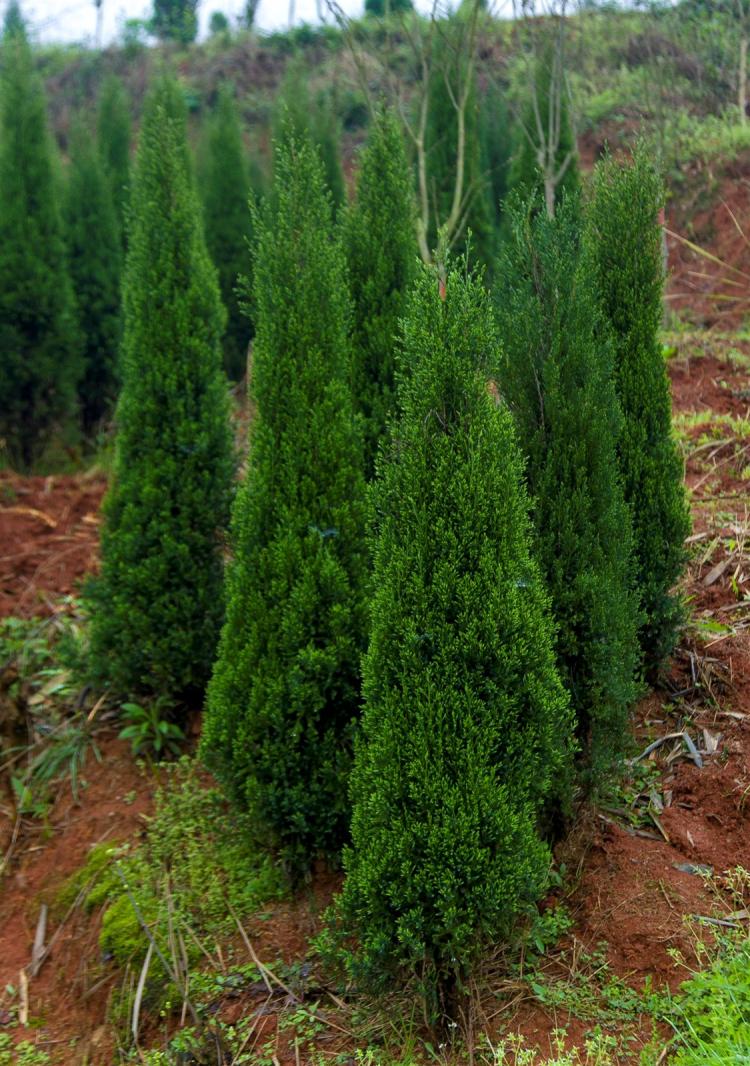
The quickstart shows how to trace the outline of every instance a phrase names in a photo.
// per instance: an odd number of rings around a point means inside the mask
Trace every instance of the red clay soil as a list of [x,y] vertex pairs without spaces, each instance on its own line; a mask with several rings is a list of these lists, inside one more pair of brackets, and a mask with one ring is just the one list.
[[[691,448],[686,476],[696,492],[694,557],[687,584],[696,623],[731,624],[706,636],[686,633],[665,683],[639,705],[635,727],[638,749],[685,726],[699,748],[717,742],[700,769],[685,751],[677,757],[675,740],[662,744],[647,758],[662,769],[654,787],[665,804],[657,820],[636,828],[616,809],[581,810],[578,824],[557,855],[575,875],[564,899],[575,926],[545,965],[549,980],[566,978],[602,945],[610,971],[640,991],[647,981],[675,989],[688,972],[672,955],[681,952],[688,966],[695,962],[695,932],[685,923],[686,915],[710,916],[739,907],[721,888],[721,874],[739,865],[750,868],[750,612],[738,605],[750,589],[750,559],[743,545],[713,538],[739,537],[747,523],[748,482],[742,475],[750,460],[740,447],[730,463]],[[20,969],[29,963],[40,900],[50,900],[98,840],[137,840],[143,815],[149,812],[154,781],[137,770],[121,742],[104,739],[101,765],[90,758],[85,773],[88,783],[77,806],[64,788],[46,826],[24,828],[0,897],[0,984],[18,984]],[[95,511],[104,486],[81,479],[12,479],[16,497],[0,516],[0,558],[22,551],[22,575],[3,569],[4,609],[18,611],[44,610],[47,599],[70,590],[95,557]],[[55,1063],[109,1066],[116,1058],[105,1006],[115,977],[102,965],[97,944],[98,918],[77,913],[65,926],[39,976],[29,981],[29,1014],[35,1025],[19,1035],[46,1048]],[[694,345],[671,361],[675,408],[681,412],[713,411],[743,417],[746,411],[747,372],[713,341],[707,349]],[[563,1008],[545,1009],[526,985],[512,982],[500,969],[487,974],[482,1005],[496,1035],[516,1030],[547,1053],[554,1029],[567,1027],[570,1043],[582,1041],[591,1024]],[[338,885],[336,878],[320,872],[308,893],[291,902],[272,904],[263,917],[249,918],[246,927],[261,959],[302,962],[321,913]],[[271,996],[260,983],[217,1004],[218,1016],[227,1021],[258,1012],[257,1049],[272,1037],[280,1066],[295,1063],[295,1050],[277,1021],[289,998],[278,988]],[[344,1032],[352,1022],[321,992],[331,1023],[318,1042],[321,1051],[344,1050],[352,1046]],[[634,1024],[633,1064],[639,1047],[651,1037],[651,1023]],[[27,506],[48,516],[55,525],[27,513],[8,511],[9,506]],[[683,867],[711,867],[713,882]],[[49,936],[59,927],[59,916],[52,921]],[[57,556],[71,548],[66,565]],[[715,577],[717,562],[728,564]],[[561,890],[547,902],[556,906]]]
[[[60,930],[51,952],[37,976],[29,979],[29,1030],[13,1032],[17,1040],[29,1039],[49,1053],[56,1064],[86,1063],[90,1066],[110,1066],[115,1060],[112,1030],[105,1024],[108,998],[116,976],[103,967],[98,946],[98,921],[76,910],[66,922],[55,906],[56,895],[68,879],[83,866],[92,846],[106,841],[114,844],[137,839],[145,816],[150,812],[155,779],[136,767],[127,744],[111,737],[98,740],[101,763],[90,752],[83,776],[84,780],[76,803],[67,785],[61,787],[59,798],[45,823],[25,822],[9,873],[3,878],[0,896],[0,989],[10,983],[19,989],[21,971],[29,965],[40,904],[51,905],[47,944]],[[0,1026],[5,1016],[0,1010]]]
[[99,510],[105,487],[103,477],[65,476],[23,478],[3,472],[0,476],[0,618],[12,615],[27,617],[50,613],[53,598],[76,592],[81,580],[92,568],[98,545]]
[[[721,174],[714,174],[711,167],[695,162],[690,173],[684,175],[686,189],[681,191],[679,200],[667,208],[667,227],[674,232],[668,239],[670,272],[669,307],[695,325],[732,329],[743,325],[750,312],[750,186],[747,180],[750,156],[745,152],[733,162],[720,168]],[[687,245],[686,239],[715,258],[709,258]],[[701,201],[710,200],[710,206],[701,206]]]

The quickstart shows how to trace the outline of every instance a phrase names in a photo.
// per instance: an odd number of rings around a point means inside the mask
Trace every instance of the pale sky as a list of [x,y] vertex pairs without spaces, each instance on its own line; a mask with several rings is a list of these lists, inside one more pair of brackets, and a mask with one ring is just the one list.
[[[21,8],[31,27],[35,38],[46,41],[69,42],[94,41],[96,14],[94,0],[21,0]],[[119,28],[126,18],[145,18],[151,14],[151,0],[103,0],[103,39],[105,44],[117,37]],[[260,0],[255,23],[262,30],[285,28],[288,24],[290,0]],[[205,34],[210,15],[218,9],[231,18],[244,9],[244,0],[199,0],[201,35]],[[295,22],[316,22],[317,0],[294,0]],[[361,14],[365,0],[340,0],[341,6],[350,14]],[[418,0],[417,7],[428,6],[429,0],[423,3]],[[0,0],[0,11],[5,7],[5,0]],[[325,0],[320,0],[322,6],[325,10]]]

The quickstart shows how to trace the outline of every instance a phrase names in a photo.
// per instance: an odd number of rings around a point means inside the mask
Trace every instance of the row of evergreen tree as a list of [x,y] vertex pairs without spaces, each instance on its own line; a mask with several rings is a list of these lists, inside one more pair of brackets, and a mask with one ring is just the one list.
[[[550,860],[549,838],[571,807],[573,790],[616,764],[627,744],[627,716],[646,671],[655,669],[674,644],[680,606],[673,588],[681,571],[688,520],[679,461],[671,435],[669,389],[658,336],[663,282],[659,212],[664,194],[658,174],[642,151],[626,166],[607,158],[597,167],[590,199],[565,198],[552,219],[535,196],[510,205],[510,237],[491,293],[463,260],[438,270],[416,264],[410,173],[398,122],[384,110],[377,115],[359,165],[356,195],[337,224],[320,154],[291,118],[278,136],[271,192],[253,209],[252,300],[255,336],[249,389],[255,410],[246,472],[231,503],[235,460],[220,345],[224,319],[217,276],[208,255],[186,140],[184,108],[172,82],[154,89],[144,116],[132,189],[115,471],[106,504],[101,574],[90,590],[92,672],[116,693],[168,697],[187,705],[208,687],[201,751],[234,802],[249,811],[294,878],[304,877],[319,856],[342,860],[347,874],[337,913],[340,931],[355,938],[353,973],[374,986],[398,973],[418,979],[432,1015],[454,1015],[472,963],[543,892]],[[231,562],[224,573],[224,535],[230,511]]]
[[[278,127],[271,191],[228,227],[220,194],[203,206],[188,146],[184,98],[173,80],[161,79],[146,102],[133,180],[115,165],[128,132],[103,153],[76,131],[66,207],[69,232],[84,246],[92,224],[84,209],[107,200],[114,245],[124,247],[123,312],[115,327],[97,307],[101,290],[85,290],[66,244],[41,96],[24,35],[6,32],[0,189],[15,189],[14,210],[0,215],[9,254],[0,290],[4,358],[26,404],[28,364],[49,371],[18,420],[56,417],[78,380],[55,376],[61,353],[75,351],[74,283],[92,334],[114,328],[120,333],[114,475],[105,506],[101,573],[90,589],[90,675],[116,694],[167,699],[186,707],[207,690],[202,752],[235,803],[247,808],[294,878],[304,877],[318,856],[343,860],[347,876],[338,912],[342,933],[355,936],[354,973],[374,985],[398,972],[418,979],[433,1015],[455,1015],[463,983],[482,947],[508,934],[514,920],[544,889],[551,837],[570,808],[572,793],[618,762],[627,741],[627,716],[645,674],[656,669],[672,648],[681,610],[674,588],[683,563],[688,520],[658,333],[664,280],[658,217],[664,195],[658,174],[642,151],[626,166],[604,159],[584,204],[572,188],[551,219],[533,188],[509,200],[504,245],[490,292],[466,261],[418,266],[410,169],[397,120],[379,111],[359,163],[356,195],[351,205],[331,194],[319,128],[292,110]],[[236,462],[225,368],[225,304],[254,338],[250,390],[255,413],[245,476],[234,493]],[[229,96],[222,97],[211,134],[243,155]],[[11,119],[23,107],[44,150],[33,154]],[[237,257],[223,276],[212,262],[208,241]],[[246,177],[219,167],[233,191]],[[223,565],[228,528],[232,562]]]
[[[0,124],[0,212],[5,228],[0,270],[5,278],[0,319],[7,365],[0,391],[0,436],[10,460],[28,467],[38,460],[52,441],[74,442],[76,424],[90,440],[112,412],[119,384],[118,355],[122,325],[121,282],[127,230],[131,131],[130,105],[121,83],[111,76],[101,90],[96,132],[79,116],[69,134],[67,173],[62,181],[56,151],[47,127],[45,100],[18,7],[14,2],[7,13],[3,49]],[[208,250],[217,268],[227,319],[222,341],[225,368],[231,380],[240,380],[246,372],[248,344],[252,337],[252,287],[247,252],[252,229],[247,199],[260,193],[264,185],[260,169],[250,170],[231,87],[224,86],[203,128],[196,169]],[[467,209],[465,228],[471,230],[474,259],[494,266],[503,222],[498,207],[508,191],[509,121],[502,94],[489,86],[478,104],[473,90],[467,112],[466,186],[476,190]],[[296,136],[313,141],[321,155],[336,214],[346,202],[335,102],[323,93],[309,100],[303,83],[307,72],[296,60],[290,64],[274,113],[273,138],[280,141],[282,119]],[[427,139],[431,184],[438,216],[450,197],[455,168],[455,116],[444,78],[432,78]],[[524,136],[518,133],[511,185],[529,191],[535,168]],[[568,176],[572,187],[578,182],[575,165]],[[561,121],[569,134],[566,112]]]

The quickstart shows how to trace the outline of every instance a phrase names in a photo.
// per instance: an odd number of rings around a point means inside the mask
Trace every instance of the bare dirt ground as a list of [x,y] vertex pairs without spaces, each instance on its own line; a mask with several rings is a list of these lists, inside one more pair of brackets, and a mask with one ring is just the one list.
[[91,570],[98,545],[99,510],[105,487],[105,481],[99,477],[56,476],[22,478],[10,473],[0,473],[0,617],[13,616],[28,617],[46,613],[51,609],[53,599],[75,592],[81,579]]
[[[475,1024],[496,1035],[515,1030],[548,1052],[554,1029],[567,1028],[569,1042],[581,1040],[594,1024],[607,1024],[606,1015],[591,1006],[586,991],[609,981],[611,999],[648,984],[676,989],[694,964],[700,936],[711,938],[711,927],[699,922],[739,907],[722,885],[723,872],[750,865],[750,573],[748,494],[750,467],[750,344],[731,337],[699,333],[680,337],[670,366],[677,429],[685,455],[694,518],[690,569],[685,586],[693,614],[664,682],[640,703],[634,719],[635,753],[657,744],[638,763],[640,778],[596,809],[582,808],[569,839],[559,848],[557,858],[567,866],[566,888],[553,891],[546,905],[552,910],[564,903],[573,923],[557,947],[537,967],[542,994],[535,993],[520,970],[510,975],[502,957],[489,962],[478,988]],[[135,766],[123,743],[105,734],[100,741],[102,762],[89,758],[78,803],[64,786],[44,825],[24,821],[0,890],[0,986],[18,984],[20,971],[29,963],[40,903],[52,898],[97,841],[136,841],[151,807],[156,776]],[[95,564],[101,481],[82,478],[23,479],[3,476],[0,489],[0,614],[43,614],[61,596],[74,591],[81,576]],[[102,965],[97,942],[99,917],[78,912],[67,918],[55,914],[49,935],[61,930],[48,960],[29,984],[29,1014],[34,1027],[18,1034],[46,1049],[54,1063],[94,1066],[117,1061],[106,1008],[115,977]],[[309,891],[294,902],[274,904],[270,918],[246,925],[262,960],[300,960],[338,881],[322,871]],[[259,1011],[258,1047],[275,1035],[275,1054],[281,1066],[295,1062],[295,1049],[277,1023],[286,999],[250,990],[218,1004],[218,1015],[228,1021]],[[331,1054],[352,1048],[349,1016],[329,1002],[331,1024],[318,1039],[320,1049]],[[655,1033],[650,1018],[632,1020],[632,1058]],[[0,1033],[9,1018],[0,1009]]]

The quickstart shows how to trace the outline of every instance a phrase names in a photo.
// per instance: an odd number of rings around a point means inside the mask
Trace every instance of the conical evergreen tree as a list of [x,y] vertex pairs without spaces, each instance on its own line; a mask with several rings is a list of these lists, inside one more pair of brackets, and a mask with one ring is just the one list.
[[26,27],[18,0],[10,0],[6,8],[3,25],[3,32],[4,36],[9,36],[17,33],[25,36],[26,32]]
[[252,429],[248,474],[235,503],[232,532],[235,558],[228,575],[228,613],[209,690],[202,743],[204,757],[239,803],[252,809],[294,874],[304,873],[317,853],[336,854],[345,836],[349,811],[346,793],[353,725],[359,701],[359,661],[364,633],[366,560],[361,446],[352,409],[347,331],[350,311],[342,250],[332,231],[331,204],[315,149],[288,133],[276,151],[274,192],[255,222],[258,234],[255,268],[256,331],[250,392],[258,413]]
[[287,137],[306,141],[316,147],[322,162],[327,186],[332,195],[334,214],[346,201],[346,191],[341,161],[340,124],[335,112],[331,94],[321,91],[311,96],[309,85],[309,71],[300,59],[289,63],[281,89],[277,98],[273,118],[273,134],[275,143],[280,144]]
[[399,416],[379,460],[374,492],[376,519],[370,646],[363,663],[365,705],[351,788],[353,804],[352,847],[345,854],[346,879],[340,908],[345,927],[358,938],[357,973],[367,982],[411,973],[421,981],[431,1015],[456,1015],[458,993],[481,952],[507,935],[515,916],[544,889],[550,856],[536,829],[540,806],[567,776],[572,724],[568,699],[555,667],[548,599],[532,556],[522,462],[509,412],[489,394],[485,368],[497,358],[497,338],[488,297],[479,281],[454,268],[448,273],[444,303],[434,275],[425,267],[409,299],[403,337],[405,375],[399,387]]
[[639,663],[638,631],[640,620],[635,582],[630,513],[624,499],[616,450],[622,418],[615,390],[612,346],[601,317],[592,262],[579,252],[578,205],[563,201],[552,220],[543,212],[540,197],[538,212],[532,203],[509,208],[510,236],[499,269],[498,312],[503,347],[497,382],[514,415],[521,447],[527,458],[526,471],[536,535],[537,553],[550,595],[558,631],[556,645],[560,669],[578,719],[579,741],[595,777],[623,752],[628,711],[637,694],[635,679]]
[[365,467],[368,477],[372,474],[376,452],[393,405],[396,338],[407,292],[416,266],[417,249],[414,225],[415,210],[410,170],[399,125],[393,113],[381,110],[376,117],[360,161],[355,203],[346,211],[344,222],[344,235],[353,304],[353,384],[355,401],[365,420]]
[[130,154],[131,120],[129,99],[119,78],[112,76],[105,80],[100,96],[97,125],[97,137],[100,156],[111,188],[118,224],[124,241],[126,234],[126,215],[130,174]]
[[251,263],[248,244],[250,233],[250,185],[241,130],[232,91],[225,85],[221,90],[215,115],[210,119],[201,155],[201,183],[206,241],[218,273],[223,303],[228,313],[227,325],[223,340],[225,370],[232,380],[238,380],[245,374],[248,344],[252,334],[252,326],[237,295],[238,277],[249,278]]
[[28,465],[42,454],[53,433],[71,419],[76,410],[76,386],[83,370],[72,293],[67,266],[53,146],[48,131],[43,87],[34,71],[31,51],[19,16],[7,19],[8,27],[2,42],[2,83],[0,95],[0,436],[12,460]]
[[514,136],[514,149],[508,176],[508,188],[520,197],[533,200],[540,190],[544,191],[543,169],[540,160],[540,152],[548,161],[550,174],[555,174],[554,204],[560,203],[564,197],[575,198],[581,191],[576,142],[570,116],[568,93],[555,43],[551,42],[542,48],[536,61],[533,89],[521,104],[521,116],[516,125]]
[[216,276],[203,240],[200,211],[185,165],[184,129],[167,109],[171,87],[164,82],[151,93],[143,120],[132,194],[132,219],[124,281],[123,386],[118,406],[114,480],[105,504],[101,575],[91,588],[91,670],[120,694],[156,693],[176,698],[201,689],[207,681],[223,614],[221,534],[227,523],[233,464],[226,379],[221,368],[220,338],[224,323]]
[[638,583],[646,619],[640,639],[647,666],[655,670],[672,651],[682,614],[680,599],[673,591],[687,561],[684,542],[690,528],[681,461],[672,433],[670,391],[659,336],[665,282],[659,214],[664,204],[664,187],[658,171],[642,147],[629,164],[621,165],[608,157],[597,166],[587,234],[604,308],[615,335],[615,379],[624,419],[619,449],[625,495],[633,514]]
[[76,300],[79,328],[83,343],[84,375],[79,387],[81,414],[85,431],[90,433],[113,406],[118,385],[117,358],[120,335],[120,292],[121,258],[120,237],[110,184],[107,180],[99,156],[87,130],[79,125],[74,131],[71,141],[71,158],[65,201],[65,215],[69,268]]
[[428,95],[428,120],[425,139],[430,201],[434,208],[432,215],[432,228],[428,236],[431,249],[438,246],[436,225],[445,223],[452,209],[458,164],[457,145],[458,119],[453,99],[458,97],[460,87],[468,76],[472,79],[465,112],[464,170],[460,238],[471,230],[471,257],[489,268],[493,264],[496,248],[496,233],[492,223],[492,206],[490,200],[490,186],[482,167],[482,148],[480,138],[479,113],[474,73],[468,73],[466,50],[459,42],[465,30],[466,15],[459,12],[446,22],[445,37],[439,35],[433,44],[432,67]]

